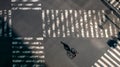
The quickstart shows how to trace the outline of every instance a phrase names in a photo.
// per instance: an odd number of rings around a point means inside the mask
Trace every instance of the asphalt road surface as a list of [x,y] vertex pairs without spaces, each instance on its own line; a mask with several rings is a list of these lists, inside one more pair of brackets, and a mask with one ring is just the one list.
[[[100,29],[97,25],[102,23],[101,19],[105,20],[104,13],[105,15],[105,10],[108,9],[101,1],[101,0],[54,0],[34,0],[26,1],[28,0],[19,1],[15,0],[7,1],[1,0],[0,3],[0,14],[4,19],[5,23],[5,27],[1,28],[2,30],[7,31],[6,29],[6,25],[10,26],[10,28],[16,35],[8,34],[8,37],[12,38],[21,37],[22,37],[25,45],[26,43],[28,47],[28,49],[31,44],[36,44],[37,46],[32,46],[36,49],[42,49],[39,56],[38,55],[35,56],[39,57],[40,56],[41,57],[46,59],[41,61],[42,60],[36,59],[40,62],[44,62],[45,63],[47,67],[108,67],[115,66],[119,67],[120,65],[120,48],[119,43],[116,48],[110,48],[106,43],[109,38],[113,35],[116,35],[119,30],[112,24],[108,21],[108,22],[104,27],[104,29]],[[63,46],[60,42],[61,41],[62,41],[69,45],[71,47],[76,49],[78,53],[73,59],[71,59],[67,56]],[[111,20],[119,24],[119,19],[115,17],[112,14]],[[1,35],[2,32],[0,32],[0,37],[5,37],[7,33],[5,32],[4,31],[5,35]],[[15,44],[21,44],[21,42],[16,43],[15,41]],[[42,38],[39,43],[39,37]],[[42,44],[44,46],[41,46],[41,42]],[[19,47],[14,47],[17,48],[21,48]],[[32,51],[34,50],[30,50],[28,51]],[[21,66],[25,66],[23,65],[21,64]],[[34,40],[35,38],[35,41],[31,41]],[[40,44],[41,47],[39,47]],[[40,66],[40,65],[41,64],[37,65]],[[27,39],[29,40],[24,40]],[[44,53],[43,51],[44,48]],[[35,62],[34,60],[33,63]]]

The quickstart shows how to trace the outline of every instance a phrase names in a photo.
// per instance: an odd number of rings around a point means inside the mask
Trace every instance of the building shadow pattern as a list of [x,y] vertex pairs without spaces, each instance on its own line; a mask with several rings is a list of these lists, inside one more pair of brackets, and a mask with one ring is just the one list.
[[12,26],[10,26],[11,18],[9,14],[10,14],[9,10],[3,10],[5,11],[0,10],[0,55],[1,53],[0,57],[1,61],[0,59],[0,67],[46,67],[45,61],[44,58],[45,58],[44,53],[44,47],[42,43],[43,39],[44,38],[36,37],[20,37],[12,28]]

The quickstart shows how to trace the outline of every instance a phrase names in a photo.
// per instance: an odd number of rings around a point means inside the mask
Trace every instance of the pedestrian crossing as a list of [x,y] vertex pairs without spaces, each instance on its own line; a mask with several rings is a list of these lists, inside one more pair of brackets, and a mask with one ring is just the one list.
[[109,3],[119,11],[120,11],[120,0],[108,0]]
[[[98,26],[98,25],[104,23],[101,20],[106,18],[104,17],[105,11],[103,10],[42,10],[42,14],[43,26],[42,24],[43,32],[43,37],[76,37],[80,38],[78,37],[95,38],[107,38],[111,36],[112,35],[113,35],[117,34],[118,30],[114,25],[108,22],[106,23],[108,24],[104,25],[105,28],[104,29],[100,29]],[[115,22],[119,22],[118,18],[114,17],[113,15],[111,19]]]
[[41,0],[11,0],[12,11],[13,10],[41,10]]
[[41,37],[33,38],[35,37],[22,37],[24,38],[20,37],[15,37],[17,38],[13,38],[12,45],[12,67],[30,67],[28,66],[33,67],[45,67],[45,59],[44,50],[44,46],[42,42],[43,42],[43,38]]
[[101,0],[104,4],[106,6],[111,10],[115,12],[114,13],[118,18],[120,14],[120,1],[118,0]]
[[45,67],[45,59],[44,50],[44,46],[42,42],[43,42],[43,37],[12,37],[13,34],[14,36],[12,29],[12,24],[11,17],[12,11],[10,10],[0,10],[0,37],[5,37],[12,38],[12,46],[11,44],[12,48],[12,57],[11,55],[12,59],[11,58],[12,62],[12,67],[19,67],[17,66],[24,67],[30,67],[28,66],[32,67],[30,66],[35,67]]
[[106,53],[104,53],[104,55],[99,58],[101,59],[99,59],[94,63],[95,64],[90,67],[119,67],[120,65],[120,43],[119,43],[116,48],[112,48],[108,49]]
[[10,10],[0,10],[0,37],[12,37],[12,24],[11,17],[12,11]]
[[[100,20],[105,20],[105,15],[104,17],[105,11],[106,10],[66,10],[68,9],[62,10],[51,10],[53,9],[47,10],[42,10],[42,7],[41,0],[11,0],[11,10],[0,10],[0,16],[1,16],[5,19],[2,19],[6,22],[4,22],[2,27],[0,27],[0,37],[12,37],[12,21],[11,19],[12,11],[19,10],[37,10],[42,11],[42,19],[43,23],[42,25],[43,33],[43,37],[17,37],[13,38],[12,45],[12,67],[34,67],[45,67],[45,59],[44,46],[42,42],[44,39],[42,38],[53,37],[73,37],[77,38],[81,37],[86,38],[108,38],[113,35],[116,35],[119,30],[112,24],[108,22],[104,26],[103,25],[104,29],[100,29],[98,25],[104,23]],[[96,62],[94,64],[92,67],[102,67],[100,66],[107,67],[119,67],[120,65],[120,47],[118,44],[117,48],[114,49],[112,48],[109,50]],[[119,10],[120,6],[120,3],[115,1],[118,1],[116,0],[109,0],[111,4]],[[112,15],[111,19],[114,22],[120,22],[120,20],[117,18],[113,16]],[[0,23],[1,25],[1,21],[0,19]],[[8,28],[9,25],[9,30]]]

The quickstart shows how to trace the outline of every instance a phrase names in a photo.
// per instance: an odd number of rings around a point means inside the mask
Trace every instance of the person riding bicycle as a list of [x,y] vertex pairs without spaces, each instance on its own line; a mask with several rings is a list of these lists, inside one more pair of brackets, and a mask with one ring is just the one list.
[[72,58],[74,58],[75,57],[77,52],[76,49],[72,48],[71,48],[65,43],[61,41],[62,45],[63,43],[64,48],[67,52],[68,55]]

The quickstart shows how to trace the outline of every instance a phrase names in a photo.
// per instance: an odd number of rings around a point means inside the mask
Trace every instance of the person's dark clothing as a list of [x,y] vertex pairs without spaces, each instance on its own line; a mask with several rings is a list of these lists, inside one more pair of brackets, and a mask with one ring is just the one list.
[[120,37],[118,38],[117,38],[120,42]]
[[107,43],[109,46],[115,48],[117,45],[117,41],[110,39],[109,39]]

